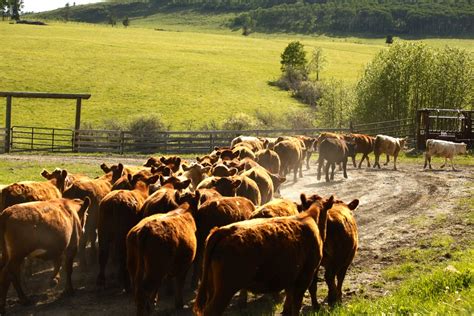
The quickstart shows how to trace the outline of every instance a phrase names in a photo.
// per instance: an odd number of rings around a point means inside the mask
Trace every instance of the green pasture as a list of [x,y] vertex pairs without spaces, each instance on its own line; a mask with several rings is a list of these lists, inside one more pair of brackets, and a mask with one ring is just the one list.
[[[93,98],[84,102],[82,121],[96,127],[108,127],[102,123],[109,120],[123,125],[137,115],[161,114],[166,124],[173,130],[198,129],[207,122],[223,120],[237,111],[252,114],[257,110],[274,112],[282,118],[287,111],[305,107],[285,92],[268,85],[268,81],[275,79],[280,75],[279,64],[280,54],[290,40],[301,40],[309,51],[316,46],[322,47],[327,57],[327,66],[320,77],[344,80],[349,84],[355,84],[365,66],[379,50],[386,48],[383,39],[331,38],[325,37],[295,36],[287,34],[253,34],[249,37],[240,36],[240,32],[226,31],[219,27],[219,18],[203,18],[213,31],[199,31],[188,25],[181,30],[172,23],[184,25],[182,13],[168,13],[167,19],[153,16],[135,21],[130,28],[74,23],[49,22],[49,26],[16,25],[0,21],[0,55],[2,59],[0,66],[0,91],[33,91],[91,93]],[[13,125],[41,126],[71,128],[74,123],[74,102],[69,101],[27,100],[13,100]],[[450,44],[472,49],[473,41],[453,40],[428,40],[434,45]],[[1,121],[4,125],[4,113],[0,110]],[[200,16],[194,13],[194,20],[198,23]],[[166,31],[155,31],[156,27]]]

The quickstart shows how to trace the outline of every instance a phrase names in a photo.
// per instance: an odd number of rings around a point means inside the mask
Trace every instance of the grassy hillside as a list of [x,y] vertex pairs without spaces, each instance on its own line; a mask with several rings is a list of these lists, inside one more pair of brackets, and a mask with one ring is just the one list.
[[[26,91],[89,92],[93,95],[83,108],[83,121],[97,124],[106,119],[124,121],[137,114],[161,113],[173,129],[196,128],[210,119],[222,119],[237,111],[252,113],[257,109],[281,114],[302,106],[285,92],[269,86],[266,82],[279,76],[279,55],[288,42],[287,38],[251,38],[199,33],[175,32],[160,32],[148,29],[129,29],[71,23],[65,24],[58,23],[43,27],[0,23],[0,31],[6,44],[0,47],[0,54],[4,56],[0,69],[1,90]],[[323,76],[332,76],[354,82],[363,66],[383,46],[379,44],[361,45],[350,43],[311,40],[304,41],[309,46],[319,44],[327,49],[330,64]],[[18,100],[13,106],[13,124],[71,127],[73,123],[74,111],[73,102],[53,101],[61,107],[52,107],[49,102]],[[22,106],[15,106],[20,101]]]

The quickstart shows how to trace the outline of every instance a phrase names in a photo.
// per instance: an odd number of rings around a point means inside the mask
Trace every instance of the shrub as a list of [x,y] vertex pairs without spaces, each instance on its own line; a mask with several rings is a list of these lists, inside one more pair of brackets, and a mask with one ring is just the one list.
[[299,99],[304,103],[314,107],[322,96],[323,92],[322,85],[317,82],[309,81],[302,81],[294,93],[294,96]]
[[169,126],[165,125],[161,116],[159,115],[142,115],[136,117],[132,119],[128,126],[128,129],[133,135],[142,136],[155,132],[159,132],[168,130]]
[[293,110],[285,114],[286,118],[287,127],[293,129],[313,128],[315,126],[314,123],[314,115],[312,110],[302,109],[298,110]]
[[222,126],[223,129],[228,130],[244,130],[255,129],[260,127],[258,120],[251,116],[247,114],[241,112],[231,115],[230,117],[223,121]]

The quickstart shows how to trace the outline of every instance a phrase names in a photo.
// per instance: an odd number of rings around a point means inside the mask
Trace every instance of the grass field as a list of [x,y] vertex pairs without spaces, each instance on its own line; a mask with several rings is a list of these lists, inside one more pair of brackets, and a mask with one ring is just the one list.
[[[221,120],[238,111],[254,114],[255,110],[271,111],[280,116],[290,110],[304,107],[285,92],[269,86],[267,82],[279,76],[279,55],[288,42],[297,39],[303,41],[309,51],[313,46],[322,46],[327,56],[328,62],[321,78],[338,78],[352,85],[356,82],[364,67],[380,49],[385,47],[382,39],[341,39],[322,37],[294,36],[286,34],[274,35],[257,34],[247,37],[239,36],[240,32],[222,31],[221,35],[209,31],[191,32],[189,26],[178,29],[178,13],[170,13],[163,23],[154,25],[161,17],[152,16],[132,24],[136,26],[128,29],[86,24],[53,22],[45,27],[0,23],[0,34],[3,43],[0,47],[2,62],[0,66],[0,90],[11,91],[86,92],[92,94],[92,98],[84,103],[82,121],[99,127],[105,119],[123,123],[140,114],[159,113],[173,130],[197,129],[210,120]],[[40,101],[14,100],[13,115],[13,125],[72,127],[74,118],[74,101]],[[473,50],[472,41],[452,40],[429,40],[430,45],[439,45],[447,43]],[[174,31],[155,31],[153,27],[161,28]],[[195,16],[193,21],[198,21],[200,16]],[[4,114],[1,110],[1,123]]]

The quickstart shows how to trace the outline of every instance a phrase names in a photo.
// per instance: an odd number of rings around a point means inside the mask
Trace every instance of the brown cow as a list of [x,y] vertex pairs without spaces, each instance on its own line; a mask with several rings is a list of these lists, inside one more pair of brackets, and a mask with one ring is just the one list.
[[99,206],[100,202],[111,190],[111,185],[109,181],[103,178],[93,179],[86,179],[84,178],[73,182],[71,186],[63,193],[63,197],[73,199],[75,198],[84,199],[88,197],[91,201],[86,222],[84,228],[84,233],[80,241],[79,248],[79,259],[82,268],[85,268],[87,264],[85,253],[87,243],[90,242],[91,246],[91,256],[95,261],[97,257],[96,246],[97,233]]
[[170,177],[165,179],[161,176],[159,176],[161,187],[147,198],[144,202],[141,208],[141,213],[143,217],[146,217],[154,214],[161,213],[166,213],[177,208],[178,204],[175,198],[180,195],[180,193],[188,187],[191,182],[192,181],[188,179],[182,182],[179,178],[174,177]]
[[[358,245],[358,235],[357,226],[351,211],[356,209],[360,201],[356,199],[347,204],[340,200],[335,200],[332,208],[328,211],[327,220],[326,240],[324,244],[323,253],[323,258],[321,264],[325,269],[325,280],[329,290],[328,295],[328,303],[331,307],[336,303],[342,301],[342,286],[347,270],[353,259],[356,253]],[[316,295],[317,291],[317,270],[314,279],[309,289],[312,301],[313,308],[319,308]],[[323,198],[315,194],[307,198],[303,193],[301,196],[302,208],[305,209],[311,205],[315,201],[320,200]],[[337,277],[337,286],[336,283],[336,275]]]
[[211,175],[217,177],[227,177],[235,175],[238,171],[238,169],[234,167],[229,168],[228,166],[222,163],[221,163],[213,166],[211,170]]
[[254,204],[246,198],[242,197],[222,197],[208,200],[199,207],[195,217],[197,228],[197,256],[195,261],[192,281],[195,286],[200,278],[202,262],[202,256],[204,249],[205,241],[213,227],[220,227],[232,223],[244,220],[249,219],[255,208]]
[[267,218],[276,217],[298,215],[298,209],[296,203],[290,200],[286,199],[275,199],[257,208],[252,214],[250,218]]
[[363,155],[359,163],[358,169],[360,169],[363,162],[365,158],[367,161],[367,166],[370,167],[370,161],[368,155],[373,151],[374,147],[375,138],[364,134],[355,134],[353,133],[346,136],[345,139],[349,141],[354,142],[355,146],[354,155],[352,156],[353,166],[356,167],[356,162],[355,157],[357,153],[362,153]]
[[374,168],[376,167],[380,168],[379,158],[381,154],[386,154],[387,159],[385,165],[387,165],[389,161],[389,156],[392,155],[394,156],[394,170],[397,170],[396,163],[397,158],[399,153],[405,146],[407,138],[396,138],[384,135],[377,135],[374,142],[374,148],[375,162],[373,166]]
[[88,198],[84,200],[72,200],[59,198],[47,201],[41,201],[19,204],[6,208],[0,215],[0,243],[3,249],[2,268],[0,275],[0,314],[5,314],[5,305],[7,292],[12,281],[19,297],[21,305],[29,302],[21,286],[20,271],[24,258],[30,256],[54,261],[54,269],[51,282],[55,286],[59,279],[59,272],[62,262],[66,273],[66,283],[65,294],[73,294],[73,289],[71,278],[74,258],[78,248],[86,215],[90,202]]
[[137,315],[151,314],[153,308],[155,297],[165,277],[174,277],[176,282],[175,307],[180,310],[183,306],[183,291],[185,279],[196,253],[197,244],[195,235],[196,229],[194,217],[199,200],[199,191],[196,195],[187,192],[184,197],[179,198],[180,207],[166,214],[157,214],[143,219],[134,227],[130,231],[127,236],[127,263],[137,308]]
[[303,148],[300,141],[296,139],[290,140],[284,140],[279,142],[275,145],[274,150],[278,155],[280,159],[281,163],[280,171],[280,175],[285,176],[292,170],[294,171],[294,181],[297,181],[297,174],[299,169],[299,176],[302,177],[302,165],[304,160],[304,156],[305,148]]
[[332,170],[331,175],[331,180],[334,180],[334,176],[335,166],[336,163],[342,163],[342,166],[344,178],[347,178],[347,162],[348,158],[354,151],[354,144],[345,141],[337,138],[325,138],[321,143],[319,147],[318,172],[317,179],[320,180],[321,176],[321,170],[324,164],[325,159],[327,162],[325,168],[326,182],[329,182],[329,168],[331,167]]
[[240,175],[245,176],[255,181],[259,188],[261,196],[261,203],[264,204],[270,201],[273,197],[275,191],[272,178],[266,169],[260,166],[256,166],[247,170]]
[[211,168],[210,166],[205,167],[198,163],[194,163],[189,166],[187,166],[183,165],[183,174],[180,176],[191,180],[190,186],[189,187],[191,191],[195,191],[198,185],[203,179],[207,177],[207,175]]
[[44,170],[43,170],[42,175],[47,176],[49,180],[42,182],[26,181],[10,184],[2,189],[1,198],[2,198],[1,205],[1,210],[16,204],[34,201],[44,201],[61,197],[64,190],[68,188],[71,184],[67,171],[58,169],[51,174]]
[[215,156],[206,155],[201,157],[196,157],[196,161],[202,165],[204,167],[210,166],[212,167],[219,159],[219,157]]
[[283,314],[298,315],[301,307],[303,296],[313,279],[315,270],[319,268],[323,254],[323,245],[326,232],[327,211],[333,206],[333,196],[327,200],[315,202],[308,210],[295,216],[258,219],[253,219],[232,224],[213,230],[207,239],[204,257],[203,274],[195,302],[194,311],[197,315],[221,315],[235,293],[241,289],[247,289],[256,293],[274,293],[284,289],[286,293]]
[[242,182],[236,190],[236,196],[246,197],[247,198],[252,201],[253,205],[261,205],[261,194],[258,186],[256,182],[252,179],[247,176],[243,175],[237,175],[232,177],[233,180],[238,180]]
[[239,159],[250,158],[250,159],[255,160],[256,157],[254,151],[253,153],[252,149],[247,146],[243,146],[245,145],[241,143],[233,147],[232,150],[234,153],[238,153],[238,157]]
[[266,148],[266,144],[267,144],[265,139],[252,136],[238,136],[231,141],[231,148],[236,147],[237,144],[245,143],[251,146],[253,152],[256,152],[265,148]]
[[266,150],[261,150],[256,153],[256,162],[257,162],[271,173],[275,174],[279,174],[280,172],[280,168],[281,164],[279,156],[276,152],[270,149],[264,149]]
[[153,176],[149,178],[137,180],[138,177],[133,178],[129,174],[129,181],[133,184],[134,190],[122,190],[112,191],[104,197],[99,206],[98,232],[99,244],[99,260],[100,270],[97,279],[98,286],[103,287],[105,284],[105,270],[111,248],[115,248],[117,255],[119,267],[119,278],[127,291],[129,288],[129,281],[126,269],[126,235],[130,229],[138,223],[141,218],[141,208],[149,194],[148,187],[151,183],[155,183],[159,176]]

